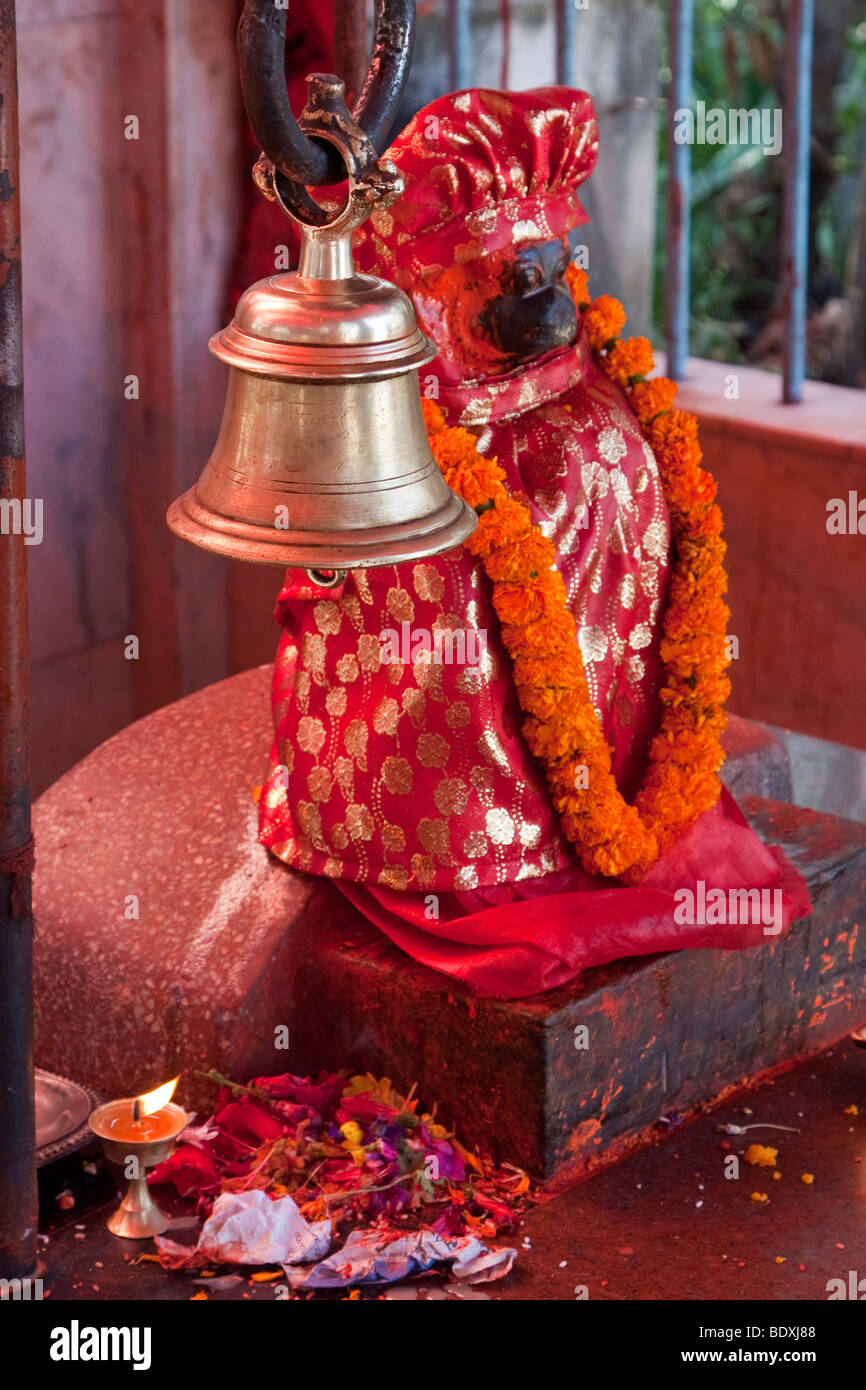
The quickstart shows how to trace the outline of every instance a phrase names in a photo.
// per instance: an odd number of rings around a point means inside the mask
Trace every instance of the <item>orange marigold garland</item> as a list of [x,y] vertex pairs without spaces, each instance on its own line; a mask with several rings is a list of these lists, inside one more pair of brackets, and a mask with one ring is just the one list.
[[593,707],[563,580],[555,568],[555,548],[532,521],[528,506],[505,488],[503,469],[478,453],[475,437],[463,428],[449,427],[435,402],[422,402],[432,450],[448,484],[479,513],[478,528],[464,545],[480,559],[493,585],[493,606],[500,620],[503,643],[512,659],[515,688],[526,718],[522,729],[532,753],[541,761],[562,827],[585,870],[638,883],[656,859],[719,799],[728,678],[725,548],[714,480],[702,467],[695,417],[673,407],[677,386],[666,378],[645,379],[653,367],[652,348],[645,338],[620,339],[626,316],[619,302],[607,296],[589,302],[585,272],[572,267],[567,277],[590,344],[606,374],[622,386],[656,458],[670,515],[675,560],[659,650],[666,670],[660,694],[662,712],[659,728],[650,746],[648,771],[632,806],[621,796],[611,770],[611,752]]

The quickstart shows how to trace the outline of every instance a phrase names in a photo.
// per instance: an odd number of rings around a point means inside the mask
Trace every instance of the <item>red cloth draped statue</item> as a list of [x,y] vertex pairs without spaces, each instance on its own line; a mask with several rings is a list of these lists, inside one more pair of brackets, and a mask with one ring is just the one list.
[[[331,877],[362,911],[410,955],[487,993],[520,997],[563,984],[585,967],[625,956],[693,946],[743,947],[777,933],[810,907],[805,884],[783,855],[762,845],[727,794],[633,888],[583,872],[563,835],[540,769],[522,740],[520,711],[483,568],[463,547],[420,563],[352,572],[339,590],[317,590],[298,572],[289,572],[276,609],[283,631],[274,672],[275,745],[260,805],[261,840],[288,864]],[[655,459],[622,392],[595,363],[561,283],[562,265],[550,275],[545,257],[567,255],[566,235],[586,219],[576,192],[595,164],[598,135],[591,101],[583,92],[551,88],[515,94],[474,90],[445,97],[419,112],[389,152],[404,176],[407,190],[391,208],[376,211],[357,237],[358,266],[393,280],[413,297],[421,326],[441,350],[422,382],[452,423],[475,430],[481,450],[506,470],[508,487],[528,498],[534,520],[555,544],[594,705],[613,753],[613,773],[629,801],[640,784],[659,713],[659,623],[666,604],[670,538],[668,516]],[[746,923],[690,924],[674,893],[764,888],[764,918]],[[538,296],[538,355],[516,351],[509,307],[515,296]]]

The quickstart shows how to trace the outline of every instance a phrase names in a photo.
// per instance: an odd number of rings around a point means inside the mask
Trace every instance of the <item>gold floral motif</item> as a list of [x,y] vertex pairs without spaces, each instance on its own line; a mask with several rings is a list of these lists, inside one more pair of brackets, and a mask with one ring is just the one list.
[[325,647],[325,639],[321,634],[308,632],[303,637],[301,648],[301,656],[303,664],[314,678],[318,680],[324,673],[326,648]]
[[467,785],[461,778],[444,778],[437,786],[434,792],[434,802],[439,811],[446,819],[455,814],[462,814],[466,807],[469,793]]
[[542,849],[541,854],[541,869],[543,874],[547,874],[555,872],[557,867],[557,856],[555,850],[551,845]]
[[406,795],[411,792],[413,784],[413,774],[412,767],[408,760],[401,756],[388,756],[383,760],[381,770],[383,780],[388,792],[394,795]]
[[451,729],[460,729],[468,726],[471,718],[469,709],[465,702],[456,700],[453,704],[449,705],[446,711],[446,722]]
[[608,474],[598,462],[593,461],[582,466],[581,471],[581,482],[583,491],[587,504],[591,504],[598,499],[606,497],[610,486]]
[[380,735],[393,736],[396,732],[400,709],[396,700],[390,696],[382,699],[376,707],[373,713],[373,724],[374,732]]
[[427,697],[437,702],[442,702],[445,698],[442,688],[442,667],[427,661],[419,660],[413,664],[412,670],[417,685],[426,693]]
[[402,827],[386,822],[382,828],[382,839],[385,850],[390,853],[399,853],[404,851],[406,847],[406,834]]
[[369,732],[367,725],[363,719],[353,719],[346,728],[344,739],[347,751],[361,769],[366,772],[366,754]]
[[377,672],[381,664],[381,645],[379,639],[375,634],[364,633],[359,636],[357,646],[358,660],[361,670],[367,673],[373,674]]
[[476,766],[470,770],[469,779],[478,794],[482,799],[493,795],[494,779],[492,769]]
[[412,856],[411,863],[411,872],[421,888],[432,886],[435,879],[435,860],[429,855],[417,853]]
[[478,859],[482,858],[487,854],[488,848],[488,842],[486,836],[480,831],[472,831],[465,838],[463,844],[463,854],[470,859]]
[[358,662],[353,653],[346,653],[337,661],[335,670],[338,679],[345,684],[352,683],[358,678],[359,672]]
[[333,780],[331,772],[325,767],[317,766],[310,771],[307,776],[307,786],[310,796],[317,802],[328,802],[332,793]]
[[342,860],[336,857],[329,855],[326,860],[322,871],[325,876],[337,879],[342,878],[344,866]]
[[653,560],[643,560],[640,565],[639,575],[642,592],[647,596],[651,596],[657,591],[659,580],[659,565]]
[[645,665],[643,659],[638,656],[633,656],[629,658],[626,669],[628,679],[633,685],[637,685],[642,681],[645,670]]
[[624,728],[632,728],[634,724],[634,704],[632,700],[625,691],[621,691],[617,696],[616,701],[616,714],[619,724]]
[[603,572],[603,564],[601,552],[596,551],[593,555],[589,563],[587,570],[587,582],[591,593],[596,595],[600,593],[602,584]]
[[419,736],[416,746],[417,757],[423,766],[429,768],[444,768],[448,761],[450,753],[449,745],[443,736],[426,732]]
[[422,691],[409,686],[402,694],[402,708],[416,727],[423,725],[426,707],[426,698]]
[[458,691],[462,694],[470,697],[478,694],[482,686],[482,676],[480,671],[474,667],[463,669],[457,676],[456,683]]
[[[498,140],[503,137],[503,129],[500,123],[486,112],[479,112],[478,122],[486,131]],[[510,161],[510,167],[513,178],[524,178],[523,169],[517,160],[512,157]],[[526,191],[519,188],[518,191]]]
[[441,602],[444,592],[444,578],[433,564],[419,563],[413,567],[413,581],[416,594],[423,601]]
[[346,849],[349,844],[349,837],[344,823],[337,823],[332,827],[331,834],[331,840],[335,848],[342,850]]
[[418,824],[418,837],[421,844],[428,853],[445,857],[449,854],[450,846],[447,822],[441,819],[422,817]]
[[652,632],[648,623],[644,622],[636,625],[631,631],[629,638],[629,645],[635,651],[644,649],[650,645],[652,641]]
[[379,885],[401,892],[406,892],[408,885],[408,872],[404,867],[395,865],[387,865],[379,871],[378,880]]
[[596,626],[585,626],[580,628],[578,635],[578,643],[584,663],[593,663],[602,661],[608,652],[608,640],[603,630]]
[[354,781],[355,765],[351,758],[339,756],[335,759],[334,768],[335,776],[343,797],[347,800],[354,800]]
[[519,833],[520,842],[524,849],[534,850],[539,846],[541,838],[541,826],[535,823],[525,822],[520,826]]
[[478,887],[478,874],[476,868],[469,866],[461,866],[457,871],[455,877],[455,890],[472,891]]
[[380,205],[374,207],[370,219],[371,223],[379,236],[387,238],[392,234],[394,223],[393,214],[388,210]]
[[339,633],[342,622],[342,615],[338,604],[332,600],[322,600],[314,605],[313,610],[314,619],[320,632],[325,635],[335,635]]
[[633,574],[627,574],[620,580],[617,590],[617,599],[620,605],[628,611],[634,608],[636,600],[636,586],[635,579]]
[[602,458],[611,465],[617,464],[621,458],[627,455],[628,449],[620,429],[610,426],[601,431],[598,437],[598,450]]
[[612,470],[610,476],[612,490],[618,507],[628,509],[632,507],[632,501],[631,492],[627,478],[621,468],[617,467]]
[[397,622],[412,622],[414,618],[414,604],[408,591],[402,587],[394,586],[387,591],[386,600],[386,610]]
[[485,820],[485,826],[488,837],[494,845],[503,846],[512,844],[515,837],[515,823],[505,807],[501,807],[488,810]]
[[324,848],[324,843],[322,835],[321,814],[319,806],[303,801],[299,801],[297,809],[297,818],[303,834],[309,838],[316,848]]
[[370,585],[369,578],[364,569],[356,569],[351,572],[352,578],[355,585],[358,597],[361,603],[367,606],[371,605],[374,601]]
[[374,831],[374,822],[372,814],[366,805],[358,803],[352,803],[347,807],[346,816],[346,826],[348,833],[352,840],[371,841]]
[[668,551],[668,540],[667,529],[662,521],[657,520],[650,523],[644,534],[643,541],[643,548],[652,558],[661,561],[666,559]]
[[516,877],[516,881],[522,881],[537,878],[541,876],[541,872],[538,866],[524,861],[519,867]]
[[299,720],[297,735],[297,744],[303,752],[316,756],[324,745],[326,738],[324,726],[319,718],[304,716]]
[[326,696],[326,711],[333,718],[338,719],[344,715],[347,705],[347,693],[344,687],[331,687]]

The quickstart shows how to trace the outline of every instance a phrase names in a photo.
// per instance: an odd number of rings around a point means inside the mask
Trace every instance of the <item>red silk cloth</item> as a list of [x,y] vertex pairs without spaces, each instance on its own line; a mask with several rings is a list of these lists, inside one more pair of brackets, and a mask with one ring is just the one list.
[[[540,769],[519,734],[522,719],[483,568],[462,548],[415,564],[352,572],[338,591],[316,590],[299,572],[289,572],[276,609],[283,631],[274,671],[272,768],[260,800],[260,840],[300,870],[331,876],[358,907],[408,953],[486,993],[515,998],[561,985],[589,966],[626,956],[691,946],[742,947],[764,940],[764,925],[677,925],[674,894],[678,888],[778,889],[776,930],[810,908],[804,882],[783,856],[764,847],[726,794],[635,888],[583,873],[562,834]],[[659,638],[669,573],[669,520],[655,460],[623,394],[596,365],[585,339],[514,368],[467,336],[467,320],[454,313],[454,289],[494,294],[501,256],[510,248],[562,235],[586,219],[574,190],[595,164],[597,140],[593,107],[584,93],[551,88],[519,94],[473,92],[444,97],[418,114],[390,150],[407,184],[394,208],[376,213],[358,240],[358,262],[404,285],[441,353],[430,369],[447,420],[476,430],[482,451],[497,458],[511,489],[527,497],[534,519],[556,545],[593,701],[613,752],[613,774],[627,799],[639,788],[659,714]],[[401,659],[382,659],[388,634]],[[424,649],[438,635],[444,657]]]

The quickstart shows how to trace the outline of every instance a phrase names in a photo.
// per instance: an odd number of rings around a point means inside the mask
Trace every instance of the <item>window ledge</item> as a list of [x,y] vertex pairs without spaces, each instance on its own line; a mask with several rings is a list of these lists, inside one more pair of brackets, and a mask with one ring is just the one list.
[[[679,385],[678,405],[696,414],[702,421],[711,422],[717,433],[774,439],[784,436],[789,448],[816,449],[822,455],[866,461],[866,392],[815,381],[805,382],[803,403],[795,405],[781,403],[781,379],[779,374],[757,368],[689,357],[686,377]],[[659,369],[664,374],[665,354],[660,352],[655,355]],[[727,398],[734,377],[739,395],[733,399]]]

